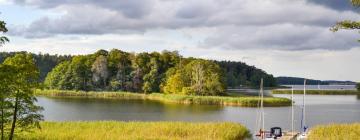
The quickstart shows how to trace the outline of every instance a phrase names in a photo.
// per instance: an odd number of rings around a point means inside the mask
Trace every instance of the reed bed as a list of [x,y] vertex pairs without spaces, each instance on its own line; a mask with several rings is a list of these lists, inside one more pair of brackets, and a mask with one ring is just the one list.
[[338,124],[320,125],[315,127],[311,129],[308,139],[309,140],[359,140],[360,138],[360,123],[355,123],[351,124]]
[[148,139],[165,140],[180,140],[184,139],[189,140],[240,140],[249,138],[251,136],[248,130],[242,125],[237,123],[223,122],[192,123],[188,122],[128,122],[106,121],[97,121],[93,122],[41,122],[41,129],[35,129],[31,132],[23,132],[17,135],[16,139],[37,140],[108,140],[130,140],[139,139],[144,140]]
[[[215,96],[193,96],[183,95],[165,94],[155,93],[149,94],[145,94],[125,92],[96,92],[92,91],[88,92],[82,91],[55,90],[54,90],[37,90],[36,94],[44,96],[67,97],[75,97],[98,98],[104,98],[127,99],[132,99],[151,100],[169,103],[191,104],[214,105],[234,106],[251,107],[256,107],[258,103],[258,98],[253,96],[239,97]],[[269,107],[287,106],[291,105],[291,100],[286,98],[274,97],[264,97],[264,106]]]
[[[359,95],[360,93],[359,91],[353,90],[308,90],[307,89],[306,94],[319,95]],[[272,94],[291,94],[291,90],[272,90]],[[294,90],[294,94],[303,94],[303,90]]]

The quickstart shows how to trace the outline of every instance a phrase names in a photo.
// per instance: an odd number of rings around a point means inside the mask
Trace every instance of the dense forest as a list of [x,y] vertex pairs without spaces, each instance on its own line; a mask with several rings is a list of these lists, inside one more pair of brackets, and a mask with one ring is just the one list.
[[[69,56],[67,55],[32,54],[36,64],[40,70],[40,80],[44,82],[47,88],[54,89],[79,90],[104,90],[142,92],[148,93],[155,92],[175,93],[186,94],[197,94],[201,95],[208,94],[220,94],[224,93],[226,88],[231,88],[243,86],[252,87],[258,87],[261,78],[265,79],[264,85],[269,87],[277,85],[274,77],[259,69],[253,66],[249,66],[241,62],[204,60],[195,58],[184,58],[175,51],[169,51],[146,53],[130,53],[115,49],[110,51],[100,50],[93,54]],[[9,53],[3,52],[0,55],[0,63],[6,58],[15,54],[14,52]]]
[[[40,81],[44,81],[45,78],[48,72],[49,72],[57,65],[61,62],[66,60],[70,60],[72,56],[68,55],[58,55],[40,54],[33,54],[33,53],[31,54],[34,59],[36,65],[39,69],[40,73]],[[14,56],[17,54],[26,53],[24,52],[0,52],[0,63],[1,63],[7,58]]]

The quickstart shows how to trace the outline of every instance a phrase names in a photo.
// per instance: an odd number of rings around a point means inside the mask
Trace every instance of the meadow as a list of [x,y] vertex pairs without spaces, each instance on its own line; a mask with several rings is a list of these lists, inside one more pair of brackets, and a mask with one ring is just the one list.
[[41,122],[41,129],[35,129],[31,132],[23,132],[18,134],[16,138],[18,139],[37,140],[96,140],[104,139],[109,140],[128,140],[139,139],[176,140],[180,140],[184,139],[189,140],[201,140],[205,139],[210,140],[242,140],[251,137],[250,133],[245,127],[238,123],[222,122],[191,123],[187,122],[128,122],[106,121],[98,121],[94,122]]
[[319,125],[315,127],[310,130],[310,134],[308,138],[308,140],[358,140],[360,137],[360,123],[355,123],[351,124],[333,124],[323,125]]
[[[319,95],[356,95],[360,94],[360,92],[355,90],[308,90],[307,89],[306,94]],[[272,94],[291,94],[291,90],[272,90]],[[294,90],[294,94],[302,94],[305,92],[302,90]]]
[[[168,103],[193,104],[216,105],[232,106],[253,107],[257,107],[259,99],[255,96],[236,97],[222,96],[195,96],[185,95],[165,94],[155,93],[149,94],[145,94],[125,92],[98,92],[92,91],[88,92],[82,91],[57,90],[56,90],[37,90],[36,92],[37,96],[65,97],[73,97],[96,98],[103,98],[126,99],[132,99],[151,100],[163,102]],[[264,97],[264,106],[269,107],[287,106],[291,105],[291,100],[286,98],[274,97]]]

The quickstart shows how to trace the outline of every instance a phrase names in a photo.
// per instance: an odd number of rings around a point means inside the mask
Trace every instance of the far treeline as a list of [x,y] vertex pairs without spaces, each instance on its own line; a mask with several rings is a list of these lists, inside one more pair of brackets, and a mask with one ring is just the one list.
[[[79,90],[88,91],[92,90],[125,91],[150,93],[157,92],[198,95],[219,95],[224,94],[226,88],[243,86],[256,87],[259,85],[261,77],[265,79],[265,86],[272,87],[277,85],[274,77],[259,69],[240,62],[220,61],[216,61],[193,58],[184,58],[175,51],[169,51],[146,53],[130,53],[115,49],[109,52],[104,50],[100,50],[93,54],[85,55],[66,56],[42,54],[31,54],[40,71],[40,81],[44,81],[44,85],[49,89],[72,90]],[[0,53],[0,62],[10,56],[14,56],[16,53]]]
[[[308,85],[329,85],[333,84],[340,85],[355,85],[356,83],[357,82],[347,81],[340,81],[330,80],[322,81],[320,80],[306,79],[307,80],[306,83]],[[276,77],[276,80],[279,85],[300,85],[304,84],[304,78],[294,77]]]

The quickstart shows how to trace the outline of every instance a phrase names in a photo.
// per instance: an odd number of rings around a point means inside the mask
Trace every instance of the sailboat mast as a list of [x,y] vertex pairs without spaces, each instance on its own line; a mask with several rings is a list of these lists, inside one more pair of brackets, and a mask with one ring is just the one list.
[[306,92],[306,79],[304,79],[304,88],[303,103],[303,110],[302,114],[303,112],[302,117],[303,115],[302,122],[302,130],[305,131],[304,129],[306,122],[305,124],[306,120],[305,117],[306,119],[305,114],[305,106],[306,102],[305,104]]
[[261,106],[262,120],[262,128],[263,132],[265,130],[264,126],[265,128],[265,123],[264,125],[265,121],[264,115],[263,100],[264,96],[263,87],[263,77],[261,80],[261,84],[259,85],[261,85],[260,89],[261,97]]
[[293,135],[294,131],[294,104],[293,106],[294,102],[294,97],[293,96],[294,92],[294,88],[292,84],[292,88],[291,101],[292,101],[291,106],[291,130]]

